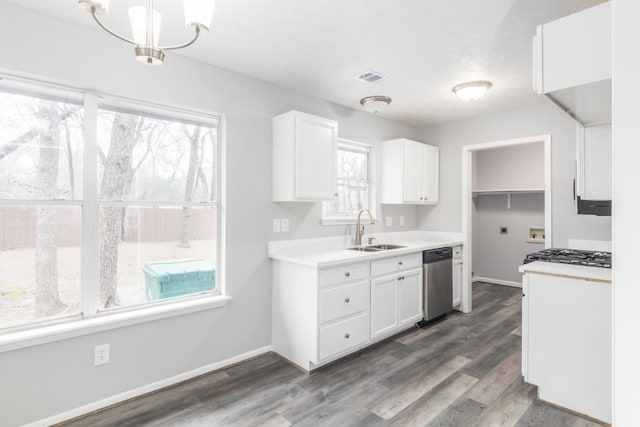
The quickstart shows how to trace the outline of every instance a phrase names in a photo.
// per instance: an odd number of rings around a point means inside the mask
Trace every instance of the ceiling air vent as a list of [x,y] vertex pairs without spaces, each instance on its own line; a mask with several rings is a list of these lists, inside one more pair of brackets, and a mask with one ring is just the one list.
[[387,78],[380,74],[372,70],[367,71],[359,74],[355,76],[354,77],[354,78],[363,82],[372,83],[378,83],[382,81],[387,79]]

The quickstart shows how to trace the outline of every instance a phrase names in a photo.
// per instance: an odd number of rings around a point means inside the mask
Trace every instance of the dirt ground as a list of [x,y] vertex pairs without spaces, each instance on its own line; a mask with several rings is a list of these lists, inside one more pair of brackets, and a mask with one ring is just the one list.
[[[119,248],[118,267],[118,294],[121,306],[140,304],[146,302],[143,265],[149,262],[195,258],[204,258],[216,265],[216,240],[198,240],[191,242],[191,248],[178,247],[176,242],[121,243]],[[0,251],[0,329],[24,324],[39,320],[35,315],[35,252],[34,248],[25,248]],[[81,270],[80,266],[81,254],[79,247],[60,247],[58,251],[58,282],[60,297],[67,309],[55,317],[63,317],[78,314],[79,310]]]

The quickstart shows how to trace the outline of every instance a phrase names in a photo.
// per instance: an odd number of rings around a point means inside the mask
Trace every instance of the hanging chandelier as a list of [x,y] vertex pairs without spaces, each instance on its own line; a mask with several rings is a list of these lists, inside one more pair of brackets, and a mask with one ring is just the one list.
[[162,47],[158,45],[162,15],[153,8],[153,0],[146,0],[146,6],[134,6],[129,9],[129,17],[133,38],[123,36],[111,30],[101,22],[99,15],[107,14],[110,0],[78,0],[79,6],[91,14],[98,25],[109,34],[135,47],[136,58],[143,63],[151,65],[162,65],[165,55],[165,51],[185,48],[191,45],[199,38],[200,34],[208,32],[214,10],[215,0],[183,0],[185,24],[188,31],[193,33],[191,39],[184,43]]

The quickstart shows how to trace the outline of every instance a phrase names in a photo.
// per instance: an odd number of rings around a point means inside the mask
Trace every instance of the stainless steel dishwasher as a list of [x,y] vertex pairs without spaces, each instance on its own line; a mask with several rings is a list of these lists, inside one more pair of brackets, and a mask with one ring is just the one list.
[[449,313],[453,309],[452,290],[452,248],[448,247],[426,251],[423,252],[423,298],[424,320],[418,323],[421,327],[429,321]]

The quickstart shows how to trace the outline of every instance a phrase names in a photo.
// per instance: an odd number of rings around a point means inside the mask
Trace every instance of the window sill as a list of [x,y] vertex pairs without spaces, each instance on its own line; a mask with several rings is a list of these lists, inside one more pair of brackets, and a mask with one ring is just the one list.
[[[322,226],[337,225],[354,225],[358,222],[356,218],[322,218],[320,222]],[[369,225],[369,217],[365,217],[361,225]],[[377,222],[377,218],[373,218],[374,223]]]
[[104,314],[91,318],[72,321],[54,325],[34,328],[4,335],[0,335],[0,353],[90,334],[128,326],[172,317],[225,306],[232,297],[217,295],[173,303],[110,314]]

